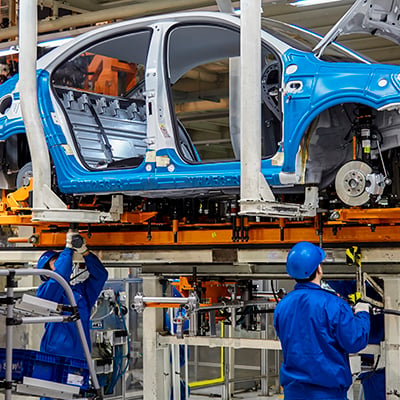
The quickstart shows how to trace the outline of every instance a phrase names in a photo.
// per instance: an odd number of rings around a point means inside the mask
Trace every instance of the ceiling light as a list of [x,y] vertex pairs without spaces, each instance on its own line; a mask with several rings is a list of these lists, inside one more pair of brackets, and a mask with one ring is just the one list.
[[324,4],[336,2],[341,0],[299,0],[289,3],[290,5],[299,7],[306,6],[310,6]]

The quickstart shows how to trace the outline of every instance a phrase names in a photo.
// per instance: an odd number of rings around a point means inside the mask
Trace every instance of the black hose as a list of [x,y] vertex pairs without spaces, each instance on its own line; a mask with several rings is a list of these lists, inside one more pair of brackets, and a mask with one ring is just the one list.
[[273,294],[274,297],[277,304],[280,301],[277,295],[274,287],[273,280],[269,281],[271,282],[271,287]]
[[379,363],[380,357],[380,353],[377,357],[375,364],[373,368],[368,374],[363,377],[359,378],[362,380],[360,381],[366,380],[370,378],[374,375],[377,370],[377,367]]
[[372,308],[374,314],[388,314],[393,315],[400,316],[400,310],[388,309],[381,308],[375,307]]
[[85,268],[80,272],[78,273],[74,276],[69,279],[69,283],[70,282],[74,280],[86,272],[88,272],[87,268]]
[[400,311],[398,310],[387,309],[383,309],[382,308],[381,313],[386,314],[388,314],[400,316]]

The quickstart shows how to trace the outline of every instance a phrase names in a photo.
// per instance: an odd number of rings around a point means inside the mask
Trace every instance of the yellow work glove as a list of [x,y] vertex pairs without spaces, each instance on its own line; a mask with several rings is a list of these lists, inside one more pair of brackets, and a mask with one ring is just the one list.
[[359,302],[361,299],[361,294],[360,292],[356,292],[348,295],[348,299],[351,304],[355,304]]

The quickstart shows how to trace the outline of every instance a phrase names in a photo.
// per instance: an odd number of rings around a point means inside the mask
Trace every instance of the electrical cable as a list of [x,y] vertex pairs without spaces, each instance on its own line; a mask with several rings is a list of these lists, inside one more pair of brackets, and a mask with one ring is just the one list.
[[274,287],[273,280],[271,280],[270,283],[271,283],[271,287],[273,294],[274,297],[276,302],[278,303],[280,301],[277,295]]
[[86,268],[84,269],[80,272],[70,278],[69,281],[70,282],[76,279],[80,276],[86,272],[88,272],[88,271]]
[[130,350],[131,345],[130,340],[129,333],[127,328],[125,319],[121,303],[119,293],[117,295],[117,302],[119,310],[120,318],[123,324],[125,332],[127,333],[127,353],[125,357],[127,358],[127,363],[125,367],[122,372],[122,373],[121,377],[125,372],[129,366],[130,358]]
[[372,370],[368,372],[368,374],[364,377],[359,378],[363,381],[364,380],[370,379],[375,373],[377,371],[377,367],[379,363],[380,358],[380,354],[378,354],[377,357],[376,361]]
[[[114,311],[112,308],[109,312],[101,316],[96,318],[92,317],[91,318],[92,321],[99,321],[103,320],[114,313]],[[91,315],[95,315],[95,311],[94,313]]]
[[243,311],[237,311],[237,315],[241,315],[239,319],[236,320],[236,325],[241,325],[244,323],[246,316],[250,314],[254,314],[251,309],[255,307],[251,306],[246,306]]
[[[116,385],[128,368],[130,364],[130,350],[131,344],[129,334],[126,323],[125,319],[123,306],[122,306],[119,292],[114,292],[116,303],[113,307],[113,312],[117,315],[118,319],[122,322],[125,333],[126,331],[127,343],[127,353],[125,356],[123,353],[123,345],[116,345],[114,348],[113,367],[113,371],[103,392],[107,395],[112,394]],[[118,312],[115,309],[115,305],[117,306]],[[110,353],[112,357],[112,351],[110,348]],[[124,359],[126,359],[126,364],[124,364]]]

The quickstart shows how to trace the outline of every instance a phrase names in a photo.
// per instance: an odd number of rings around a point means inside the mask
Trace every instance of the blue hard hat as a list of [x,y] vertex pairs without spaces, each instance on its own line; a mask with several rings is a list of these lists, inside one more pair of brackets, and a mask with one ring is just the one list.
[[310,277],[325,258],[326,255],[323,249],[309,242],[300,242],[293,246],[289,252],[287,257],[286,270],[288,275],[295,279],[306,279]]
[[[57,252],[53,250],[48,250],[42,254],[38,260],[36,267],[38,269],[48,269],[49,263],[49,262],[52,258],[57,257],[59,256],[59,252]],[[42,275],[40,279],[45,280],[49,279],[47,277]]]

